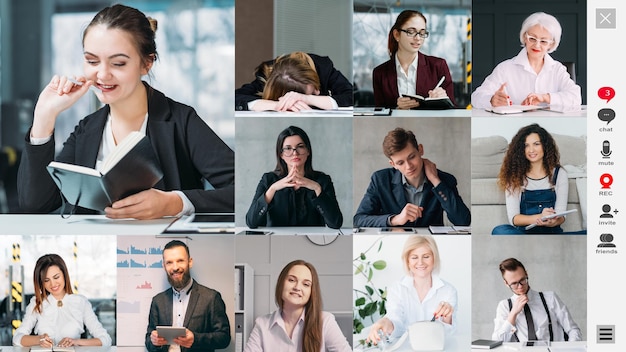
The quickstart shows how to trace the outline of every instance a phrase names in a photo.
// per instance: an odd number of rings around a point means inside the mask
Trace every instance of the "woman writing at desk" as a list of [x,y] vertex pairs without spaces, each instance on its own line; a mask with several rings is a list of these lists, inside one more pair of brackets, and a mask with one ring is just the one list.
[[295,126],[290,126],[281,132],[277,138],[275,151],[277,161],[275,171],[264,173],[258,185],[251,205],[246,216],[246,222],[249,227],[254,228],[261,226],[327,226],[331,228],[341,228],[343,217],[336,198],[333,184],[330,176],[322,172],[314,170],[312,164],[312,147],[308,136],[304,130]]
[[[100,10],[83,32],[84,76],[73,81],[64,76],[54,76],[41,93],[35,107],[33,123],[28,135],[19,170],[18,189],[20,205],[24,211],[34,213],[49,213],[59,208],[64,203],[57,187],[45,168],[54,159],[55,147],[53,134],[57,117],[88,92],[90,87],[95,87],[97,98],[106,106],[81,120],[67,140],[56,161],[98,169],[118,144],[133,131],[139,131],[147,135],[160,163],[164,176],[155,187],[124,198],[103,209],[107,217],[147,219],[204,212],[232,212],[234,208],[234,153],[206,124],[191,107],[172,100],[143,81],[141,76],[148,75],[157,57],[155,38],[157,23],[136,9],[119,4]],[[205,181],[214,187],[210,190],[203,189]]]
[[246,84],[235,90],[235,98],[236,110],[265,111],[295,111],[308,110],[313,107],[324,110],[352,106],[353,88],[351,83],[341,72],[334,68],[333,62],[328,57],[296,51],[288,54],[282,55],[273,60],[264,62],[256,68],[254,81]]
[[432,235],[412,235],[406,240],[402,253],[402,259],[407,275],[400,281],[393,284],[388,290],[387,303],[387,314],[371,326],[367,341],[377,345],[381,338],[380,331],[385,335],[390,335],[395,338],[399,337],[406,332],[411,324],[420,321],[439,320],[444,326],[446,336],[455,332],[456,324],[457,291],[451,284],[441,279],[438,275],[441,264],[437,245]]
[[[111,346],[111,338],[98,320],[92,309],[90,302],[84,296],[73,293],[69,276],[65,262],[58,254],[48,254],[39,258],[35,266],[33,275],[35,295],[27,307],[24,319],[13,337],[13,345],[25,347],[39,346],[49,348],[53,346],[67,347],[72,346]],[[81,334],[85,333],[84,326],[94,338],[81,338]],[[37,335],[31,335],[32,331]]]
[[[500,225],[492,229],[492,234],[563,233],[560,225],[564,223],[566,217],[560,216],[545,220],[542,217],[565,211],[567,206],[568,190],[568,182],[567,173],[560,165],[560,156],[558,148],[552,136],[543,128],[536,123],[522,128],[518,132],[511,140],[502,164],[498,178],[498,184],[505,192],[507,213],[510,224]],[[525,230],[526,226],[533,224],[533,229]]]
[[388,50],[391,59],[373,69],[373,88],[376,107],[382,107],[404,109],[419,108],[420,103],[412,98],[402,96],[402,94],[419,95],[426,97],[436,98],[449,97],[454,105],[454,94],[453,83],[447,63],[444,59],[422,54],[419,50],[430,33],[426,29],[426,18],[420,11],[404,10],[398,16],[388,35]]
[[571,78],[564,65],[552,58],[549,54],[556,50],[560,42],[562,29],[557,19],[551,15],[541,12],[537,12],[526,18],[521,27],[519,38],[522,48],[518,55],[499,64],[477,89],[472,94],[472,107],[486,109],[486,108],[510,105],[529,105],[548,104],[560,106],[576,106],[581,104],[581,89]]
[[348,352],[352,350],[331,313],[322,311],[322,299],[319,279],[315,267],[311,264],[302,260],[294,260],[286,265],[282,270],[278,278],[275,291],[275,301],[279,309],[273,313],[257,318],[244,350],[244,352],[263,352],[286,351],[317,352]]

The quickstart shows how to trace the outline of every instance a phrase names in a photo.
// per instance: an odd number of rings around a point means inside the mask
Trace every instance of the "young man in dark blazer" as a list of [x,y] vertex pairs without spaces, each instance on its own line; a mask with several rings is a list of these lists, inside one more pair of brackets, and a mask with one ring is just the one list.
[[163,266],[166,272],[168,280],[172,287],[154,296],[151,304],[149,320],[145,341],[146,348],[150,351],[170,351],[170,345],[167,339],[159,335],[156,329],[157,326],[181,326],[186,328],[185,335],[173,339],[171,348],[178,345],[181,352],[190,351],[198,351],[209,352],[227,347],[231,341],[229,321],[225,309],[225,305],[219,292],[199,284],[190,277],[190,270],[194,262],[189,254],[189,249],[185,243],[174,239],[165,245],[163,252]]
[[437,169],[435,164],[431,161],[422,157],[424,153],[423,145],[417,143],[414,133],[400,128],[396,128],[388,133],[383,143],[383,151],[388,158],[391,168],[379,170],[372,175],[370,184],[358,208],[353,220],[353,226],[358,227],[382,227],[393,226],[416,227],[426,227],[430,225],[443,225],[443,211],[446,211],[448,219],[455,225],[466,226],[470,225],[471,220],[470,211],[461,198],[458,191],[456,178],[452,175]]

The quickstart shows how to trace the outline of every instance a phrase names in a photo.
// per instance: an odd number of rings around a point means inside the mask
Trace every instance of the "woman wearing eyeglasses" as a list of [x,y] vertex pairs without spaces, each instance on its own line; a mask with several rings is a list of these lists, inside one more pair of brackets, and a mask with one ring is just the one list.
[[275,170],[264,174],[259,183],[251,205],[246,215],[246,223],[251,228],[262,226],[327,226],[331,228],[340,228],[343,221],[342,215],[336,197],[331,177],[323,172],[315,171],[312,166],[312,150],[309,138],[305,131],[295,126],[290,126],[281,132],[278,136],[276,144],[276,157],[277,161]]
[[[402,96],[402,94],[419,95],[426,97],[440,98],[448,96],[454,105],[454,94],[452,78],[447,64],[444,59],[423,54],[419,51],[429,34],[426,28],[426,17],[418,11],[410,10],[404,10],[398,16],[388,35],[388,50],[391,59],[373,69],[373,88],[376,107],[382,107],[404,109],[419,108],[420,103],[412,98]],[[443,76],[443,82],[440,82]]]
[[522,48],[518,55],[497,65],[493,71],[472,94],[472,106],[476,108],[486,108],[510,105],[533,105],[546,104],[562,106],[574,106],[582,104],[581,89],[571,78],[564,65],[552,58],[549,54],[556,50],[560,42],[562,29],[558,21],[554,16],[541,12],[536,12],[526,18],[522,25],[519,38]]

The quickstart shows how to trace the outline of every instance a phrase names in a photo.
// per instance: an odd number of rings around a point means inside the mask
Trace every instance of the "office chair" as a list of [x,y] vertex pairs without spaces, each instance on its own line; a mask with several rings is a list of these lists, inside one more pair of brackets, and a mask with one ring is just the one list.
[[562,62],[562,64],[566,67],[567,71],[570,74],[570,78],[576,83],[576,79],[575,62]]

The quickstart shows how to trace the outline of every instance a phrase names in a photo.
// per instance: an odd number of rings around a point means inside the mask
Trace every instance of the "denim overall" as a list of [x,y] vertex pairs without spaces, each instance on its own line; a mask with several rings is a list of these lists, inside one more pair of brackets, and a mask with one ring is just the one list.
[[[556,193],[553,185],[551,188],[538,190],[524,190],[521,195],[520,206],[520,214],[527,215],[541,214],[544,208],[554,208],[556,201]],[[535,234],[543,234],[562,233],[563,231],[560,226],[553,227],[537,226],[529,230],[525,230],[525,226],[515,226],[524,233]],[[554,186],[558,175],[559,167],[557,167],[554,173],[552,183]]]

